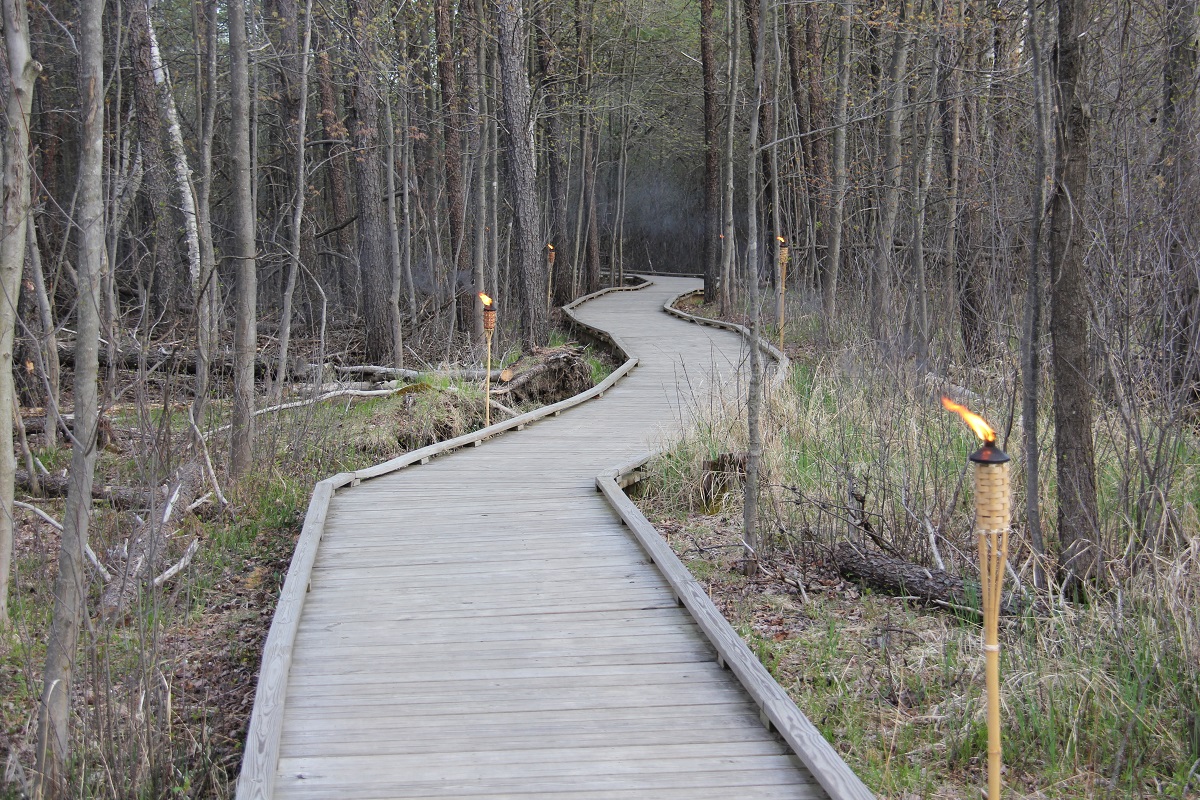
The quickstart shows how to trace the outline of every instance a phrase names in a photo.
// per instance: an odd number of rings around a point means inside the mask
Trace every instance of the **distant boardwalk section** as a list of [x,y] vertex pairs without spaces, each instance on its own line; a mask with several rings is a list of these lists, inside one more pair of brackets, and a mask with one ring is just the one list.
[[665,301],[698,285],[694,280],[656,277],[648,288],[599,295],[573,309],[580,322],[609,334],[633,358],[587,402],[560,404],[542,419],[518,418],[501,436],[492,431],[465,437],[451,453],[432,448],[360,473],[340,475],[318,484],[267,643],[237,797],[347,800],[399,798],[545,798],[678,800],[872,797],[748,652],[618,489],[615,467],[663,447],[705,393],[737,379],[746,348],[736,333],[686,323],[662,312]]

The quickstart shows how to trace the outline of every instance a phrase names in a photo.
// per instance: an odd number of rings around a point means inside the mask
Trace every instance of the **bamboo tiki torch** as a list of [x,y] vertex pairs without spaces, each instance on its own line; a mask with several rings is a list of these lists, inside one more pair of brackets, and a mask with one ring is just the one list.
[[983,643],[987,696],[988,748],[988,800],[999,800],[1001,792],[1000,776],[1002,757],[999,692],[999,660],[998,621],[1006,563],[1010,520],[1010,483],[1009,456],[995,444],[996,434],[982,418],[943,396],[942,404],[948,410],[958,413],[983,442],[983,446],[968,457],[973,464],[976,513],[976,527],[980,566],[981,597],[983,610]]
[[496,321],[496,312],[493,306],[493,299],[484,293],[480,292],[479,297],[484,306],[483,313],[483,325],[486,347],[485,391],[484,395],[485,417],[485,427],[490,426],[490,383],[492,342]]
[[548,243],[547,246],[547,308],[551,307],[552,298],[553,276],[556,257],[556,251],[553,245]]
[[779,348],[782,353],[784,341],[785,313],[785,297],[787,270],[790,252],[783,236],[777,237],[779,243],[778,258],[778,274],[779,288],[777,298],[777,312],[779,332]]

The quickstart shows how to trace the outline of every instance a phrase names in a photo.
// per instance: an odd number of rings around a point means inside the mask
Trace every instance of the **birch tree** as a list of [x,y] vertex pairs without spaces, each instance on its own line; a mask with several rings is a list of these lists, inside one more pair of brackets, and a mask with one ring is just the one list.
[[27,238],[26,226],[30,208],[29,120],[35,84],[42,67],[32,58],[26,4],[20,0],[1,0],[9,82],[9,91],[6,100],[7,127],[4,132],[2,171],[0,175],[0,630],[8,627],[8,588],[13,546],[13,509],[15,468],[12,415],[14,410],[13,355],[18,293],[24,264]]

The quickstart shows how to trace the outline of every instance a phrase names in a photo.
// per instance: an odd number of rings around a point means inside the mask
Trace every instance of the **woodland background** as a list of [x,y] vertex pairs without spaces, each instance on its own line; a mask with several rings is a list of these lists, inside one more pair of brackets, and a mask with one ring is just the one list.
[[[127,594],[157,587],[162,536],[179,525],[171,498],[223,482],[248,485],[264,449],[257,410],[322,388],[332,366],[418,367],[481,362],[481,290],[497,298],[504,338],[527,350],[546,342],[557,305],[641,270],[704,274],[707,299],[722,313],[775,320],[784,287],[819,348],[853,340],[884,363],[932,381],[1007,388],[1009,431],[1017,424],[1025,501],[1020,518],[1033,588],[1083,603],[1187,549],[1196,535],[1194,435],[1200,401],[1200,259],[1197,247],[1197,6],[1195,0],[1008,2],[1004,0],[797,1],[559,0],[264,0],[246,3],[211,0],[3,0],[4,53],[0,90],[5,102],[0,238],[0,619],[8,621],[16,487],[45,495],[43,462],[70,462],[44,663],[34,776],[47,793],[67,784],[72,680],[81,631],[94,611],[125,607],[90,579],[88,560],[105,562]],[[137,474],[158,513],[134,523],[125,552],[93,558],[86,537],[104,420],[133,405],[145,440]],[[148,436],[179,408],[182,433]],[[787,280],[776,267],[779,242],[791,248]],[[1195,647],[1195,620],[1187,616],[1181,647]]]

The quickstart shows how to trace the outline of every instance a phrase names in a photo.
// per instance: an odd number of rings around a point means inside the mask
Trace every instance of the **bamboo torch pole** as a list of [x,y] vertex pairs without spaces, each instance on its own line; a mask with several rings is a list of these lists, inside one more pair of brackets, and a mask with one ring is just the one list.
[[554,273],[556,258],[556,251],[553,244],[547,244],[547,309],[551,308],[552,302],[553,273]]
[[786,279],[790,253],[789,248],[782,236],[778,238],[779,244],[778,257],[778,276],[779,284],[777,313],[779,333],[779,348],[782,353],[784,344]]
[[1010,480],[1008,455],[991,443],[986,444],[970,456],[974,469],[977,535],[980,563],[980,576],[984,626],[983,641],[987,695],[988,743],[988,800],[999,800],[1001,789],[1001,772],[1002,755],[999,692],[999,662],[998,619],[1004,577],[1010,522]]
[[973,466],[976,513],[976,530],[980,564],[980,577],[983,618],[983,644],[987,698],[988,746],[988,800],[999,800],[1001,793],[1001,775],[1002,753],[999,686],[999,661],[998,620],[1005,572],[1011,515],[1010,500],[1010,457],[995,445],[996,434],[982,418],[943,396],[942,403],[945,408],[959,414],[985,444],[969,456]]
[[492,343],[496,320],[496,312],[493,306],[493,300],[487,295],[481,292],[479,296],[484,305],[483,314],[483,324],[486,348],[485,390],[484,395],[485,417],[485,427],[490,427],[490,381],[492,349]]

